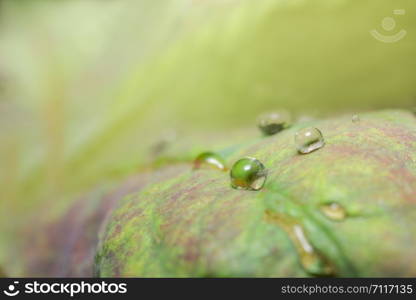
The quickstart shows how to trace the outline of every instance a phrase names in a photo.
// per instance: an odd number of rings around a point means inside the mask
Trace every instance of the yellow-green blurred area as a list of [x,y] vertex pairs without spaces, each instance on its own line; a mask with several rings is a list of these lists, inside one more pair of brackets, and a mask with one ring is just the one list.
[[[412,0],[192,0],[50,0],[0,0],[0,158],[1,242],[0,255],[0,266],[12,252],[19,228],[37,225],[25,223],[28,216],[38,213],[39,208],[62,209],[73,199],[92,188],[137,171],[151,160],[152,146],[173,133],[187,140],[191,151],[192,147],[210,148],[216,135],[225,137],[239,127],[254,127],[258,113],[282,108],[290,110],[297,116],[308,115],[318,117],[344,112],[356,112],[381,108],[412,108],[416,103],[416,2]],[[372,36],[370,30],[377,30],[382,36],[393,37],[405,29],[405,36],[394,42],[386,42]]]

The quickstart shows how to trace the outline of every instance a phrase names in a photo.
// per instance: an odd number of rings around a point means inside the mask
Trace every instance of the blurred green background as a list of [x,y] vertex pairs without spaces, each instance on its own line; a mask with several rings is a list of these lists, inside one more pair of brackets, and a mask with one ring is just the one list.
[[[13,274],[19,274],[17,259],[13,254],[19,240],[18,230],[25,227],[30,216],[41,214],[45,210],[63,210],[73,199],[92,188],[131,174],[152,161],[155,146],[166,140],[185,139],[191,153],[193,147],[212,148],[212,136],[224,136],[240,127],[254,127],[257,115],[265,111],[283,108],[291,110],[299,117],[306,115],[318,117],[345,112],[355,112],[383,108],[411,108],[416,105],[416,2],[411,0],[222,0],[62,0],[58,1],[0,0],[0,192],[1,210],[0,263]],[[406,29],[406,36],[393,43],[386,43],[373,37],[369,31],[374,29],[388,37]],[[386,16],[394,19],[394,28],[386,26]],[[393,14],[396,9],[402,9],[405,14]]]

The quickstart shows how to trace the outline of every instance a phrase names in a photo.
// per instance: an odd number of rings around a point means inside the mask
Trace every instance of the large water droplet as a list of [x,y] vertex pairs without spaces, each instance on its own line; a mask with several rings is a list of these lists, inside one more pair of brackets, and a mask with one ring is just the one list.
[[324,139],[319,129],[311,127],[307,128],[305,128],[298,131],[295,135],[295,144],[297,149],[299,153],[306,154],[316,150],[319,149],[325,145]]
[[285,111],[277,111],[279,112],[275,112],[263,114],[258,118],[258,126],[264,135],[272,135],[277,133],[290,126],[291,120],[291,116],[289,112]]
[[321,210],[324,215],[330,219],[336,221],[341,221],[345,219],[347,215],[347,213],[343,206],[335,202],[330,202],[332,203],[327,203],[321,206]]
[[352,122],[355,123],[359,123],[360,122],[360,118],[358,114],[354,114],[351,119],[352,119]]
[[208,168],[212,169],[216,169],[224,171],[226,170],[225,163],[222,157],[217,154],[213,152],[204,152],[199,155],[198,155],[194,161],[194,169]]
[[281,227],[288,235],[295,247],[298,254],[300,263],[304,270],[308,273],[315,276],[335,276],[335,267],[330,263],[326,257],[316,250],[307,237],[304,230],[303,226],[294,219],[292,217],[278,213],[266,211],[266,218],[270,223],[274,223]]
[[230,172],[231,186],[236,189],[255,190],[260,190],[263,186],[266,180],[267,176],[267,171],[262,163],[258,160],[254,158],[249,157],[245,157],[235,162]]

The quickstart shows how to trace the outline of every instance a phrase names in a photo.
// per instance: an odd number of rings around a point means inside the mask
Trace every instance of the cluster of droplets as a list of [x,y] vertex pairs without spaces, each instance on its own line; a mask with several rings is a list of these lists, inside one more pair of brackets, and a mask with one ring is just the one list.
[[[264,165],[258,159],[250,157],[245,157],[235,162],[230,171],[231,186],[236,189],[240,189],[258,191],[263,187],[267,177],[267,171]],[[313,127],[299,129],[295,134],[294,139],[296,150],[301,154],[308,154],[321,148],[325,145],[325,141],[321,131],[317,128]],[[290,126],[291,122],[291,117],[289,113],[285,111],[280,111],[261,115],[258,122],[258,127],[264,135],[272,135],[277,133]],[[203,152],[194,159],[194,169],[201,169],[206,168],[226,171],[227,169],[224,159],[219,155],[213,152]],[[331,210],[334,210],[334,206],[330,206],[322,208],[326,215],[331,216],[335,216],[336,212],[331,213]],[[352,115],[352,122],[356,123],[360,121],[359,115]]]
[[[302,266],[307,273],[318,276],[330,276],[334,275],[334,266],[318,251],[314,247],[309,241],[306,236],[303,226],[295,220],[283,215],[272,215],[266,211],[268,218],[279,225],[285,230],[295,246],[297,250],[300,260]],[[258,159],[251,157],[245,157],[236,161],[230,169],[231,188],[242,190],[258,191],[262,189],[267,179],[267,170],[263,164]],[[301,154],[307,154],[322,148],[325,144],[324,138],[320,130],[314,127],[308,127],[298,130],[295,134],[294,138],[296,150]],[[267,136],[274,135],[287,128],[291,125],[291,116],[287,112],[282,111],[262,115],[258,121],[258,126],[261,132]],[[224,171],[227,169],[224,159],[219,155],[213,152],[203,152],[194,160],[194,169],[214,169]],[[320,205],[320,211],[324,216],[333,221],[343,221],[347,216],[347,212],[345,208],[336,202],[328,202]],[[360,117],[355,113],[351,118],[352,123],[360,123]]]
[[[267,171],[263,164],[257,159],[249,157],[245,157],[235,162],[230,171],[231,186],[236,189],[239,189],[257,191],[263,187],[267,177]],[[213,152],[203,152],[194,159],[194,170],[203,169],[214,169],[222,171],[226,171],[227,169],[224,159],[219,155]]]
[[[231,186],[236,189],[253,190],[257,191],[263,187],[267,177],[267,171],[263,164],[258,159],[250,157],[245,157],[235,162],[230,171]],[[301,154],[308,154],[321,148],[325,145],[325,141],[321,131],[317,128],[313,127],[299,129],[295,134],[294,139],[296,150]],[[261,115],[258,120],[258,127],[264,135],[273,135],[287,128],[291,125],[291,115],[286,111],[280,111]],[[227,169],[224,159],[219,155],[213,152],[203,152],[194,159],[194,169],[214,169],[226,171]],[[360,122],[360,117],[355,113],[351,119],[354,124]]]
[[[271,112],[273,113],[262,114],[258,119],[258,126],[261,132],[265,135],[273,135],[291,126],[292,120],[290,113],[286,111],[282,110],[283,111]],[[316,128],[311,127],[307,128],[303,128],[295,133],[295,146],[298,152],[302,154],[306,154],[314,151],[323,147],[325,144],[323,136],[320,130]]]

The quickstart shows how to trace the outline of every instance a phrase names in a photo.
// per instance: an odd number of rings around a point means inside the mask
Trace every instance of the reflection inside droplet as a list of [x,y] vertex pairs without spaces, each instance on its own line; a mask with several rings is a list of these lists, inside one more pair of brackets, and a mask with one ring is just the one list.
[[245,157],[237,161],[232,167],[230,172],[231,186],[236,189],[255,190],[260,190],[263,186],[266,180],[267,176],[267,171],[262,163],[258,160],[254,158],[249,157]]
[[217,154],[213,152],[204,152],[199,155],[198,155],[194,161],[194,169],[208,168],[222,170],[220,171],[224,171],[226,170],[225,163],[222,157]]
[[281,110],[283,111],[274,112],[263,114],[258,118],[258,126],[264,135],[272,135],[277,133],[290,126],[291,122],[291,116],[289,112],[287,111]]
[[323,147],[325,144],[323,136],[319,129],[312,127],[308,127],[310,128],[305,128],[298,131],[295,135],[295,144],[297,149],[299,153],[306,154],[307,154]]
[[335,202],[331,202],[325,204],[321,206],[321,210],[323,214],[331,220],[340,221],[345,219],[347,214],[346,211],[343,206]]

